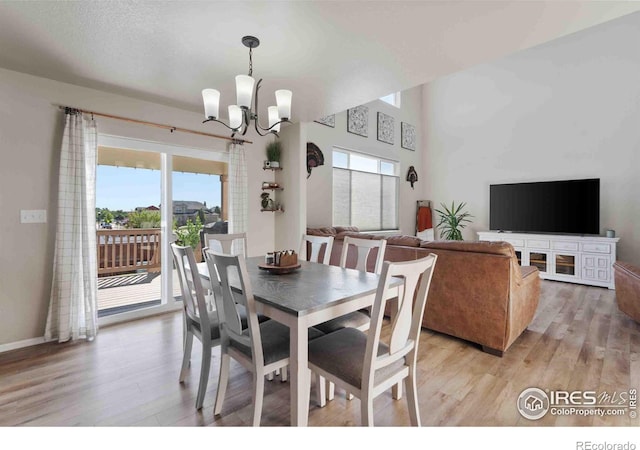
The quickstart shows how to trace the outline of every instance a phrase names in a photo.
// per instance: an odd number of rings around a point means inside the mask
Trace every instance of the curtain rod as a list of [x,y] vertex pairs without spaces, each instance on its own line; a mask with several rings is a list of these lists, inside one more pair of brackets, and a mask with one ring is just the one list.
[[118,120],[160,128],[169,130],[173,133],[175,131],[194,134],[209,137],[227,140],[240,144],[248,143],[253,145],[252,141],[220,135],[207,133],[168,125],[155,123],[108,114],[85,110],[82,109],[59,105],[54,105],[61,109],[74,109],[82,113],[90,114],[96,116]]

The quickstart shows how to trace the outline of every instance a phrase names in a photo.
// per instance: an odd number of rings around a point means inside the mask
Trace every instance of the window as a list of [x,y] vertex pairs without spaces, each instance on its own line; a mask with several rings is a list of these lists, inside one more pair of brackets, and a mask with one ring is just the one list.
[[333,155],[333,226],[357,226],[361,231],[398,230],[398,209],[399,163],[370,156],[334,148]]
[[399,92],[395,92],[397,93],[392,93],[380,98],[380,100],[398,108],[402,107],[401,106],[401,93]]

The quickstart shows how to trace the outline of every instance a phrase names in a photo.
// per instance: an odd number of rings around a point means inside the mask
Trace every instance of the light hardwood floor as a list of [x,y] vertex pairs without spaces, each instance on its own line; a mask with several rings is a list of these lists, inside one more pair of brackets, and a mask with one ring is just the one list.
[[[524,388],[535,386],[545,389],[584,390],[619,392],[640,387],[640,326],[616,309],[615,291],[543,280],[539,309],[531,326],[501,358],[484,353],[474,344],[424,330],[421,336],[418,376],[420,413],[424,426],[636,426],[640,423],[627,415],[611,417],[547,416],[536,422],[521,418],[516,408],[517,397]],[[202,411],[194,409],[198,379],[200,347],[194,344],[191,372],[183,386],[178,383],[181,354],[182,326],[179,312],[102,328],[96,341],[70,344],[47,344],[0,354],[0,425],[7,426],[192,426],[196,425],[243,426],[250,423],[251,375],[234,362],[222,417],[213,417],[213,406],[218,376],[219,350],[214,350],[210,382]],[[310,404],[309,425],[314,426],[347,426],[360,424],[358,399],[348,401],[341,392],[323,408]],[[280,426],[289,424],[289,384],[276,380],[266,383],[262,425]],[[374,404],[376,426],[407,426],[409,421],[405,399],[394,401],[389,392],[377,398]]]

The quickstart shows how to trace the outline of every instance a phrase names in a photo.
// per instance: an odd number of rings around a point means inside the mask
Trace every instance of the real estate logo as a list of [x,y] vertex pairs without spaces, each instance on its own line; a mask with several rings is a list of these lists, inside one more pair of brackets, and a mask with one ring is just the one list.
[[520,413],[524,418],[531,420],[537,420],[543,417],[549,410],[550,403],[548,395],[542,390],[538,388],[527,388],[518,396],[517,406]]
[[584,416],[623,416],[628,415],[632,420],[637,418],[637,390],[633,388],[625,391],[604,391],[600,392],[589,390],[576,390],[572,391],[560,390],[543,390],[532,386],[522,391],[517,400],[517,409],[523,417],[530,420],[539,420],[548,413],[555,416],[579,415]]

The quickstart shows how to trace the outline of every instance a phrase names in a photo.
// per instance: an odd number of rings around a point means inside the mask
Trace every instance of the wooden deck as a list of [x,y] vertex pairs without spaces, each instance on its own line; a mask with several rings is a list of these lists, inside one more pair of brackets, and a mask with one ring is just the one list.
[[[100,317],[112,313],[135,309],[138,307],[145,307],[160,303],[161,297],[161,276],[160,272],[144,272],[130,274],[98,278],[98,309]],[[177,271],[173,270],[173,286],[174,296],[181,296]]]

